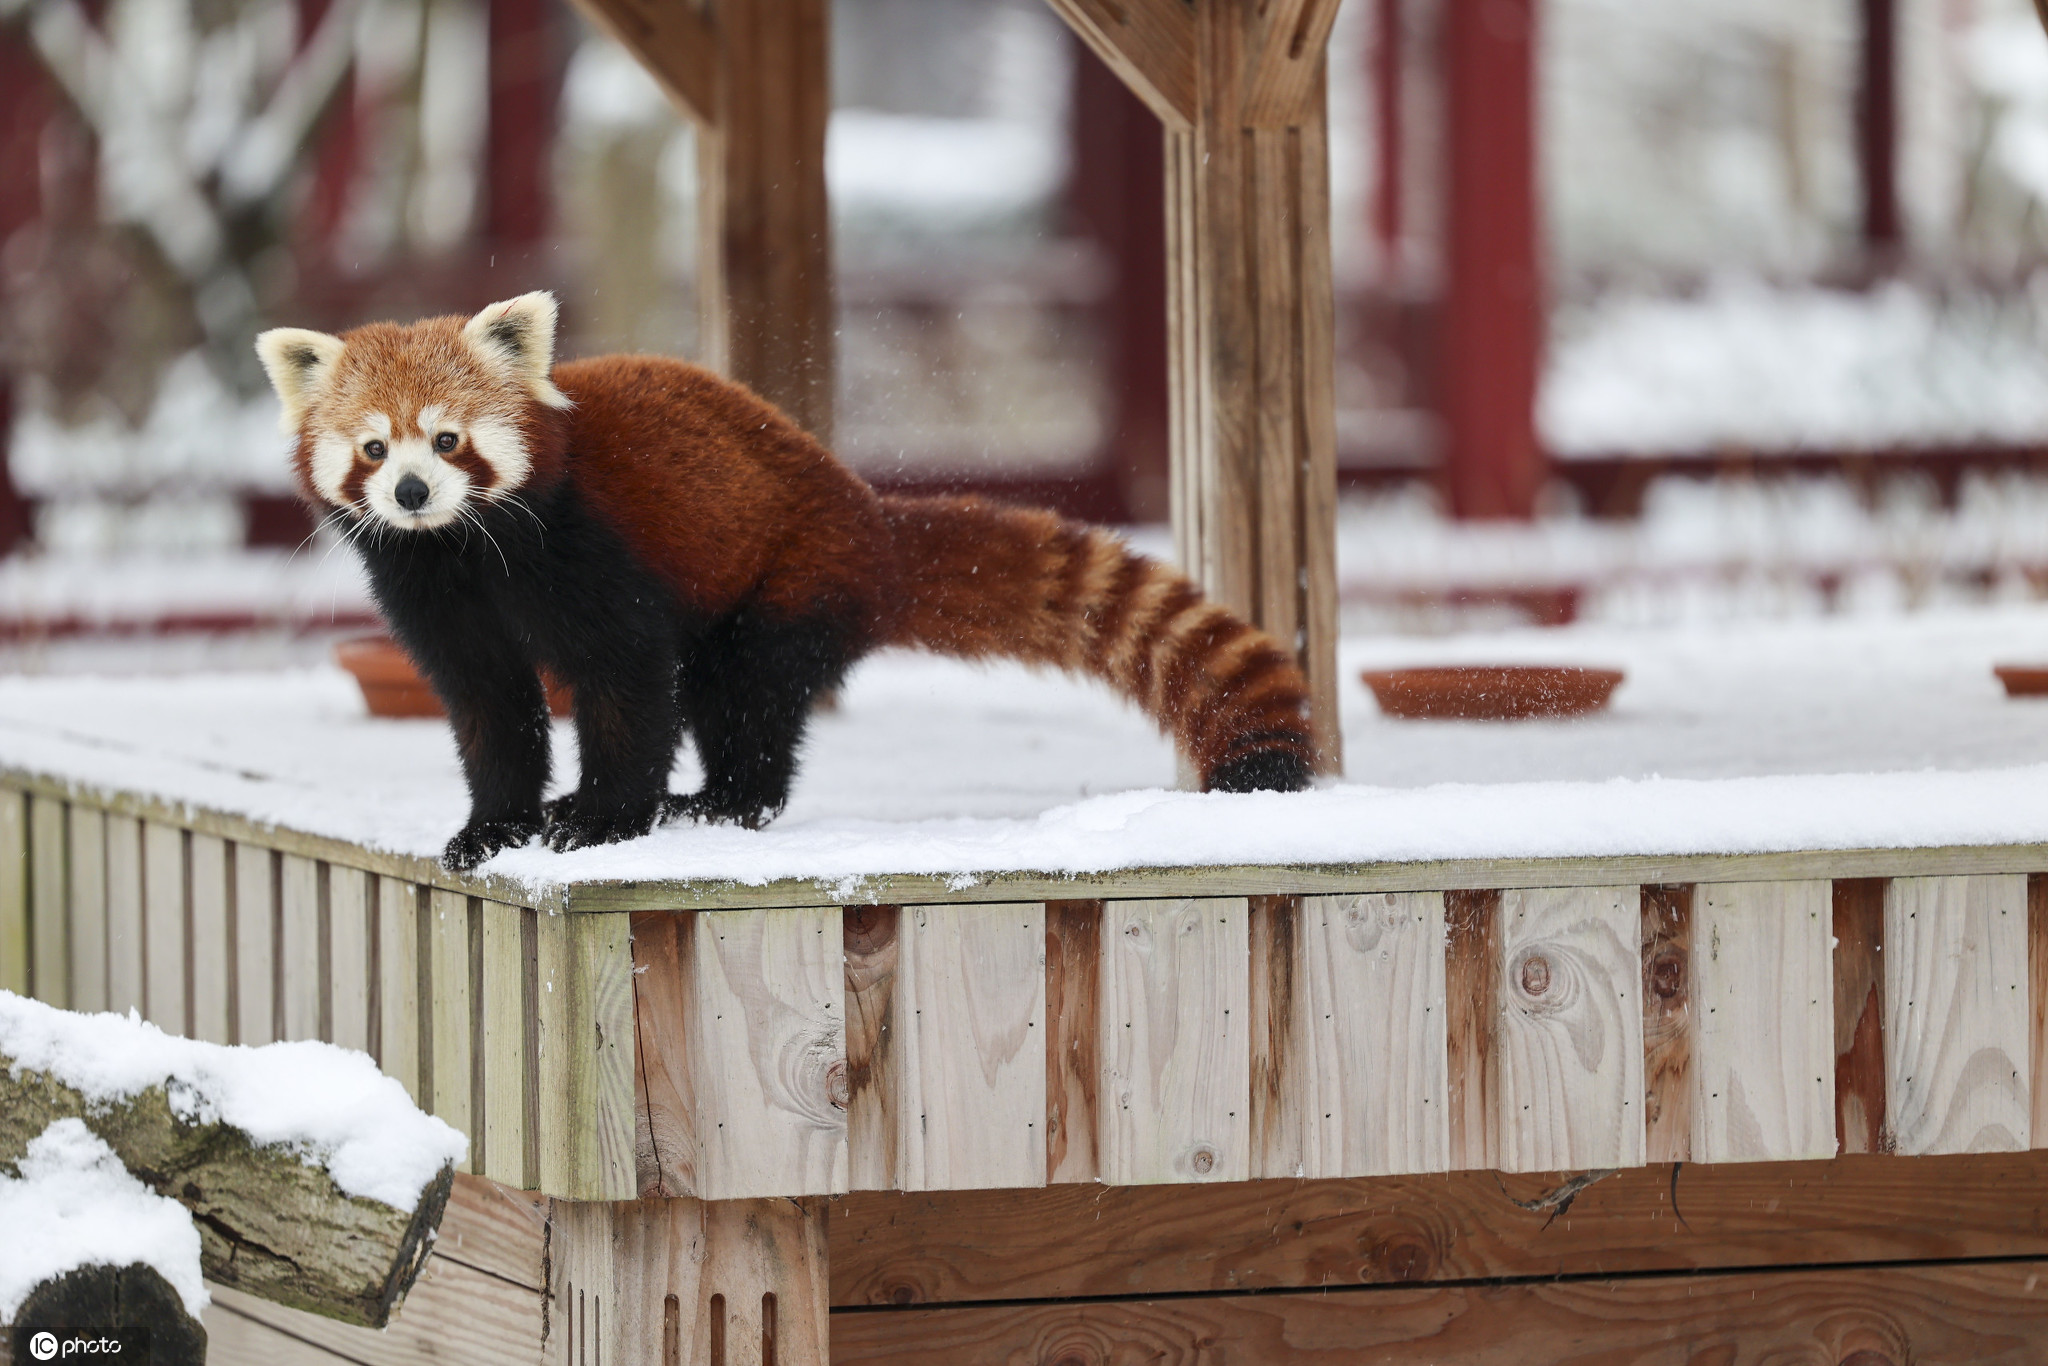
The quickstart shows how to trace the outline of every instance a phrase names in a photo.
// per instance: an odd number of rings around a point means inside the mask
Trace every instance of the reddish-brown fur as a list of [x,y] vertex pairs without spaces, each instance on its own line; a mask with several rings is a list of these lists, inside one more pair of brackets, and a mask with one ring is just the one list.
[[[816,441],[755,394],[696,366],[660,357],[613,356],[556,365],[551,377],[574,404],[564,413],[517,392],[517,410],[533,463],[526,484],[545,487],[564,472],[592,508],[693,612],[712,618],[748,604],[796,618],[826,614],[851,628],[857,650],[898,643],[968,658],[1008,657],[1095,675],[1138,703],[1174,735],[1207,780],[1220,764],[1268,750],[1310,760],[1306,686],[1297,665],[1274,640],[1212,602],[1172,568],[1131,553],[1111,534],[1041,511],[1004,507],[969,498],[903,499],[881,497]],[[367,409],[408,415],[427,403],[476,403],[501,412],[512,388],[462,343],[460,318],[404,326],[376,325],[349,332],[321,416]]]

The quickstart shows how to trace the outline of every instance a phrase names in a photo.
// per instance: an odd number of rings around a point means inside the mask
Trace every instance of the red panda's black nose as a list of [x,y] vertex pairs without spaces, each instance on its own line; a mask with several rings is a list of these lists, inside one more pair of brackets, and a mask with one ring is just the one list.
[[404,510],[416,512],[425,505],[429,497],[428,485],[417,475],[408,474],[399,480],[394,491],[394,498]]

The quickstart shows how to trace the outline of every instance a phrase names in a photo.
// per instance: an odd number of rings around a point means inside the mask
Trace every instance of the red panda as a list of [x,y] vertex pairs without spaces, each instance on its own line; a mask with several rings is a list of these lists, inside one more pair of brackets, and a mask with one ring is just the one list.
[[[1007,657],[1093,675],[1134,701],[1171,732],[1211,790],[1303,789],[1311,779],[1305,680],[1285,650],[1166,566],[1128,551],[1114,535],[1049,514],[962,497],[882,497],[789,419],[744,387],[672,358],[611,356],[554,365],[555,299],[535,292],[459,317],[363,326],[338,337],[294,328],[264,332],[256,348],[281,401],[301,495],[361,553],[378,606],[449,712],[473,805],[443,860],[458,871],[538,835],[557,851],[631,838],[680,815],[758,827],[786,805],[810,708],[860,657],[882,646],[913,646],[967,658]],[[581,774],[576,790],[548,802],[549,732],[541,666],[572,689]],[[684,732],[693,739],[705,776],[697,793],[670,796],[666,782]]]

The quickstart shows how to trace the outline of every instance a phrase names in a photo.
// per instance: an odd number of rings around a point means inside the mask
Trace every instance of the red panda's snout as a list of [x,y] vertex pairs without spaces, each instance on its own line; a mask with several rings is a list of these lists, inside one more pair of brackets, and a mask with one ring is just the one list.
[[534,473],[535,412],[556,415],[570,403],[550,379],[556,312],[552,295],[537,293],[492,305],[470,319],[437,318],[406,326],[372,324],[339,336],[282,328],[260,335],[256,347],[282,403],[284,428],[299,438],[295,459],[302,489],[312,498],[356,520],[400,531],[428,531],[477,517],[483,506],[512,499]]

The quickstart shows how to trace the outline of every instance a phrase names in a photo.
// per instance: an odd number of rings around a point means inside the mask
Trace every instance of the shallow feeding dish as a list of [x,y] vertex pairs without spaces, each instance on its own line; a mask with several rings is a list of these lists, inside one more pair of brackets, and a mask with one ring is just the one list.
[[1562,666],[1452,666],[1371,671],[1362,674],[1386,715],[1409,719],[1515,719],[1582,715],[1603,708],[1624,677],[1623,671]]
[[2008,665],[1995,665],[1993,671],[2003,684],[2008,697],[2027,697],[2048,695],[2048,665]]
[[[334,652],[337,663],[356,678],[371,716],[387,718],[434,718],[446,715],[440,701],[403,650],[388,636],[370,635],[337,642]],[[568,716],[572,710],[568,690],[550,679],[546,681],[550,711],[557,716]]]

